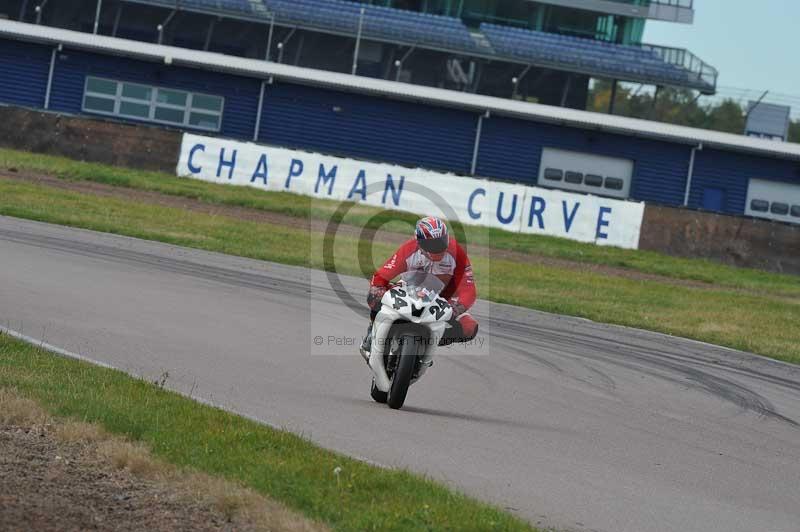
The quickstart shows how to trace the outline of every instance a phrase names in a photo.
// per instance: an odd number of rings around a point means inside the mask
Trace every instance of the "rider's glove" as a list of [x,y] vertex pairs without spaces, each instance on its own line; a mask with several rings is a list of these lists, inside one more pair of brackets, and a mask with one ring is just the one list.
[[455,319],[466,312],[467,308],[456,299],[452,299],[448,302],[453,310],[452,318]]
[[370,309],[376,312],[380,307],[382,298],[386,291],[387,291],[387,287],[377,286],[371,286],[367,298],[367,303]]

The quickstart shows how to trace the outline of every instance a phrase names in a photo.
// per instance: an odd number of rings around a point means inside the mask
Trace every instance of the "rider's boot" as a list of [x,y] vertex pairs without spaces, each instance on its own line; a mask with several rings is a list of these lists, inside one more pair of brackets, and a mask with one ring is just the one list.
[[369,365],[369,358],[371,349],[372,333],[373,322],[370,322],[365,336],[360,347],[360,354]]
[[424,374],[433,364],[433,356],[430,354],[426,354],[421,357],[419,367],[417,371],[414,375],[412,379],[412,383],[421,378]]

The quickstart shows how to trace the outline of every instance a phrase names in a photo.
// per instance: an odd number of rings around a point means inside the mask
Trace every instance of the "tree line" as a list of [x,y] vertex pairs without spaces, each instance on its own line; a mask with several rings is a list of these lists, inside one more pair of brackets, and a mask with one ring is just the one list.
[[[674,124],[739,134],[744,132],[747,111],[736,100],[727,99],[709,104],[699,103],[695,93],[688,89],[665,87],[660,90],[654,105],[653,100],[653,93],[640,93],[634,88],[618,85],[613,114],[618,115],[659,121]],[[607,113],[611,96],[611,82],[598,80],[589,91],[587,108],[591,111]],[[795,120],[790,123],[789,134],[789,141],[800,143],[800,120]]]

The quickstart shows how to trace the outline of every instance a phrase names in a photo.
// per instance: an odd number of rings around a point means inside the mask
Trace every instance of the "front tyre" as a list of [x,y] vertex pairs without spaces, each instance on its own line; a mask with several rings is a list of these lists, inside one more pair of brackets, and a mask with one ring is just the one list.
[[403,406],[414,372],[418,358],[422,353],[425,347],[422,337],[405,334],[398,337],[398,343],[399,359],[395,370],[392,376],[390,389],[388,393],[387,402],[390,408],[398,409]]

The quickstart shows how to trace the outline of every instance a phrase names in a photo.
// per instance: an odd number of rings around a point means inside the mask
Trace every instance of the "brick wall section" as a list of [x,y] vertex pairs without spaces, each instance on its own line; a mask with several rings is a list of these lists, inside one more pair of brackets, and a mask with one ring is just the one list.
[[97,120],[17,108],[0,106],[0,146],[33,152],[64,156],[72,159],[121,166],[174,173],[179,154],[182,135],[180,131],[156,127],[133,125],[104,120]]
[[800,275],[800,226],[760,220],[675,208],[646,205],[640,240],[640,249],[657,251],[676,256],[706,258],[732,265],[749,267]]

